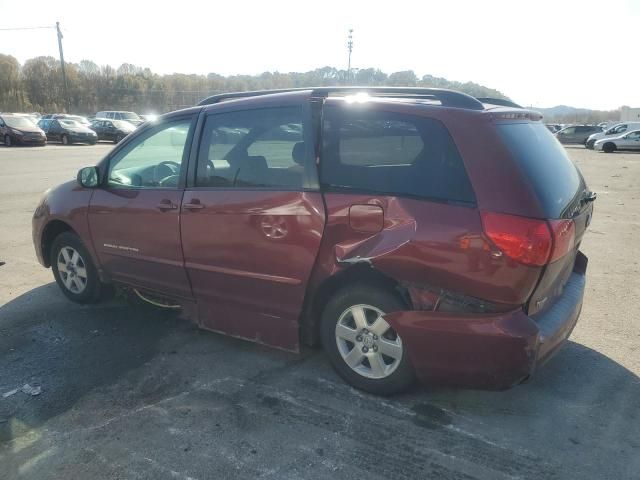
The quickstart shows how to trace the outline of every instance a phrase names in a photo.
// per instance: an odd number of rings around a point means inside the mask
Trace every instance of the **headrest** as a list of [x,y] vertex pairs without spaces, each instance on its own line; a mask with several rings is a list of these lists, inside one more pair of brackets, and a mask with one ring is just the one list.
[[306,150],[304,142],[297,142],[294,146],[292,150],[292,158],[295,163],[299,165],[304,165],[305,157],[305,152]]

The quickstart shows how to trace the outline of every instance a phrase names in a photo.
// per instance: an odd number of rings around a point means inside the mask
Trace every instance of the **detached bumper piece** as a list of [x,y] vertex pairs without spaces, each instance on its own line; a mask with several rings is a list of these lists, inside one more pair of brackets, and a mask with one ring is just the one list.
[[460,313],[429,311],[411,311],[395,312],[384,316],[400,335],[404,342],[419,379],[429,384],[472,388],[495,389],[507,389],[527,379],[560,348],[572,332],[581,311],[584,291],[587,258],[579,252],[572,274],[564,287],[562,295],[546,310],[540,314],[530,317],[521,309],[500,313]]

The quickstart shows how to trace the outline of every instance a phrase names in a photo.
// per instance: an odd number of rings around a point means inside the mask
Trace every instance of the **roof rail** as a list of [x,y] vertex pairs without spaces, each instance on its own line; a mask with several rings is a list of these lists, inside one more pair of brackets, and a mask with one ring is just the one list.
[[493,105],[509,107],[518,108],[524,108],[516,103],[506,99],[502,99],[489,97],[476,97],[477,100],[483,103],[491,104]]
[[439,101],[443,106],[479,110],[484,110],[482,103],[470,95],[451,90],[434,88],[404,87],[371,87],[336,86],[332,87],[298,88],[224,93],[209,97],[198,103],[199,106],[215,104],[228,100],[280,93],[303,91],[311,91],[311,96],[318,97],[326,97],[335,93],[341,94],[354,93],[366,93],[373,96],[382,96],[398,98],[427,99],[434,99]]

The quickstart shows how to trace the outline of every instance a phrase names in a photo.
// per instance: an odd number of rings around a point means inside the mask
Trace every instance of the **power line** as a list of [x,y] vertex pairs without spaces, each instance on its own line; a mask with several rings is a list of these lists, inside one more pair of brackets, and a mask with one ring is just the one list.
[[53,26],[40,26],[36,27],[18,27],[0,28],[0,31],[13,31],[26,30],[47,29],[54,29],[57,27]]

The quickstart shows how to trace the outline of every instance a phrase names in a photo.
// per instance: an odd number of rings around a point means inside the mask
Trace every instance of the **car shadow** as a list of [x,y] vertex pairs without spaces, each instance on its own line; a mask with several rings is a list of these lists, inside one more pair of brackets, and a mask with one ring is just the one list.
[[[0,444],[15,438],[72,408],[76,401],[90,391],[110,384],[141,365],[157,354],[158,342],[175,330],[193,328],[189,323],[179,320],[170,312],[133,307],[118,299],[98,305],[84,306],[71,303],[61,295],[55,282],[32,290],[0,307]],[[20,390],[26,384],[42,388],[36,399]]]

